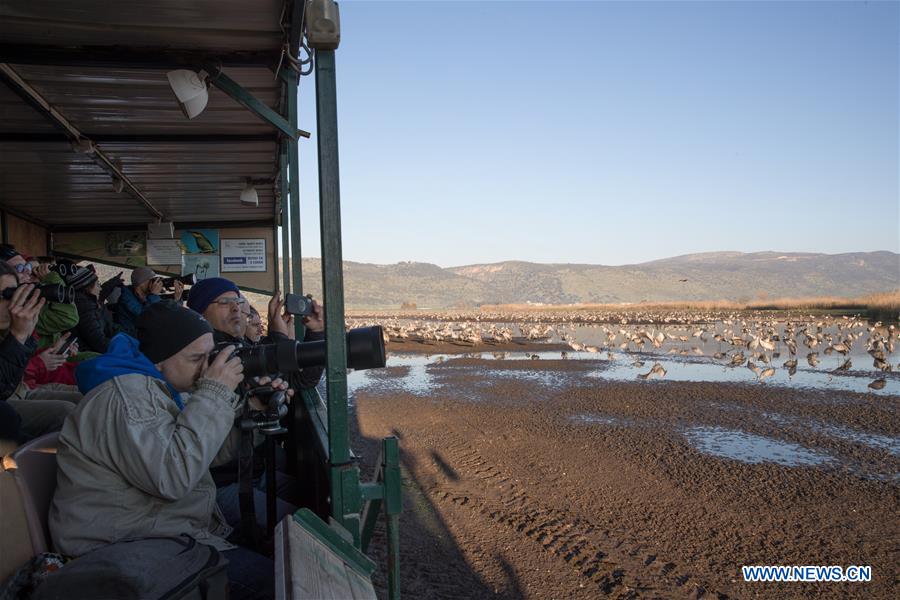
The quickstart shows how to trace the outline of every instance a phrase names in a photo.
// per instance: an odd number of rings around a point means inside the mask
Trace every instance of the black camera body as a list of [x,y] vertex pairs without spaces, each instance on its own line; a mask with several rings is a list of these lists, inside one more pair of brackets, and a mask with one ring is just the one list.
[[[219,342],[210,354],[209,359],[210,364],[225,347],[234,346],[232,356],[241,359],[245,379],[241,388],[246,396],[255,396],[268,399],[266,409],[262,411],[252,411],[237,419],[236,424],[242,431],[258,430],[265,435],[276,435],[285,432],[279,422],[287,413],[285,392],[274,390],[270,387],[254,387],[251,378],[277,374],[289,374],[306,367],[326,365],[325,341],[299,342],[291,340],[282,340],[271,344],[250,345],[245,343]],[[354,369],[380,368],[385,366],[385,351],[382,327],[378,326],[353,329],[347,332],[347,366]]]
[[298,316],[307,316],[313,314],[313,301],[311,297],[288,293],[285,297],[285,310],[289,313]]
[[161,278],[162,283],[164,288],[169,289],[174,289],[174,285],[176,281],[180,281],[183,285],[194,285],[196,282],[196,275],[192,273],[187,275],[176,277]]
[[[74,303],[74,289],[66,287],[62,284],[45,284],[35,286],[35,291],[37,291],[40,297],[45,299],[49,302],[66,303]],[[17,288],[8,288],[3,290],[2,297],[7,300],[11,299]]]
[[[242,343],[220,342],[210,355],[211,363],[222,349],[230,345],[236,346],[233,355],[239,357],[243,365],[245,378],[249,378],[275,374],[289,374],[306,367],[326,365],[325,341],[298,342],[293,340],[282,340],[275,343],[252,345]],[[385,352],[382,327],[376,326],[363,328],[353,329],[347,332],[347,367],[358,370],[385,367]]]
[[266,407],[263,411],[249,411],[246,415],[237,419],[237,426],[243,431],[259,430],[263,435],[277,435],[288,432],[285,428],[281,426],[280,420],[287,415],[288,410],[286,393],[282,390],[276,390],[269,386],[262,386],[247,391],[246,396],[254,396],[265,401]]

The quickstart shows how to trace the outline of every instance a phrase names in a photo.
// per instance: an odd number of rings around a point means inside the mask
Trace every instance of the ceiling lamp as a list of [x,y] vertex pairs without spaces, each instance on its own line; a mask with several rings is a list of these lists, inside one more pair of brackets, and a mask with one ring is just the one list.
[[178,69],[167,73],[167,78],[182,111],[188,119],[192,119],[201,113],[207,105],[209,97],[207,86],[208,74],[205,70],[197,72],[185,69]]
[[259,204],[258,195],[251,179],[247,179],[245,186],[240,195],[240,202],[245,205],[256,206]]

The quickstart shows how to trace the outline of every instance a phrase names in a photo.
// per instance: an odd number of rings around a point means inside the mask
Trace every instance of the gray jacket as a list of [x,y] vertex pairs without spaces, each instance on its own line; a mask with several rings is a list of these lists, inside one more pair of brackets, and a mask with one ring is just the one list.
[[183,394],[185,408],[180,412],[163,381],[140,374],[129,374],[110,379],[89,392],[66,421],[60,434],[57,485],[49,516],[49,526],[56,550],[66,555],[78,556],[105,544],[128,538],[188,533],[200,541],[221,549],[233,548],[224,540],[231,532],[216,504],[216,487],[209,473],[209,465],[230,460],[235,445],[228,443],[239,401],[237,396],[222,383],[202,378],[193,394]]

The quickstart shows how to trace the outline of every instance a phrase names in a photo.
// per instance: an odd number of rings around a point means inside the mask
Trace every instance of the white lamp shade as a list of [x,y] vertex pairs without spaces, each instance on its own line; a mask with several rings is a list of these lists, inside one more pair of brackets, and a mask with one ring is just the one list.
[[167,78],[183,112],[187,118],[192,119],[201,113],[205,108],[208,102],[208,94],[205,71],[196,72],[185,69],[178,69],[167,73]]
[[258,206],[258,195],[256,189],[252,185],[248,183],[244,188],[241,193],[240,198],[241,203],[249,205]]

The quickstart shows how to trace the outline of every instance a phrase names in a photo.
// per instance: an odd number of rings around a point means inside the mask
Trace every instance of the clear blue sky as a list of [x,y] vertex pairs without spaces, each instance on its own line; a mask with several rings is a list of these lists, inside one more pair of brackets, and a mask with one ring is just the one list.
[[[344,259],[380,263],[410,260],[449,266],[506,260],[624,264],[695,252],[726,250],[842,252],[900,249],[900,192],[898,178],[900,12],[898,2],[396,2],[342,1],[342,43],[337,53]],[[304,255],[319,257],[313,77],[301,80],[301,126],[314,134],[300,143]]]

